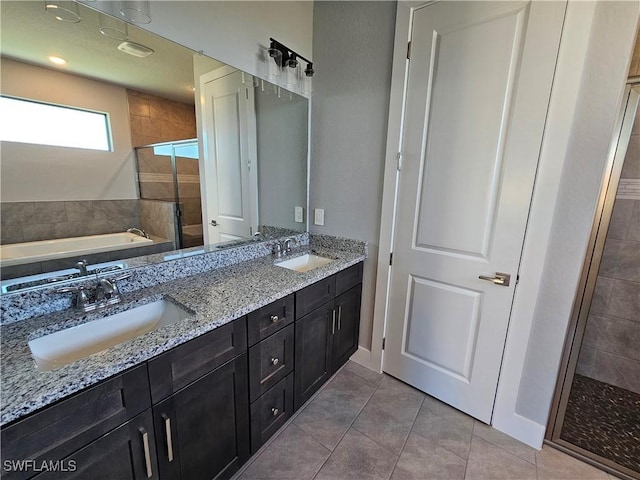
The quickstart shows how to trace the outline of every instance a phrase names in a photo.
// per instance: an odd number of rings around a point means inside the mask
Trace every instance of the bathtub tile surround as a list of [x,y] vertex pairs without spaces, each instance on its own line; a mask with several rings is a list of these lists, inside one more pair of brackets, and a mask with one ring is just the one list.
[[[185,251],[179,260],[134,268],[134,277],[121,282],[121,289],[125,294],[122,303],[104,311],[85,314],[70,309],[70,295],[55,295],[50,288],[2,296],[2,349],[2,402],[0,424],[5,424],[68,395],[133,366],[171,348],[242,316],[319,280],[364,260],[365,255],[330,247],[326,236],[321,242],[326,246],[318,252],[337,260],[304,274],[275,266],[270,252],[273,242],[262,242],[191,257]],[[34,368],[27,341],[33,338],[160,299],[168,299],[194,313],[192,318],[160,329],[54,371],[42,372]],[[300,252],[308,250],[309,236],[305,233],[297,236]]]
[[2,202],[0,207],[1,227],[1,244],[37,241],[91,235],[121,232],[131,227],[139,226],[138,199],[130,200],[98,200],[76,201],[28,202]]

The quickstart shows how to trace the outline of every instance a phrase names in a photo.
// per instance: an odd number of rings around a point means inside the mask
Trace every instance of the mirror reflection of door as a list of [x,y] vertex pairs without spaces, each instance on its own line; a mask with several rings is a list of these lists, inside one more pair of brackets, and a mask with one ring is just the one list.
[[204,219],[205,243],[218,243],[250,236],[257,231],[258,218],[257,201],[257,168],[255,156],[256,146],[256,127],[253,86],[244,86],[242,72],[229,70],[225,68],[203,75],[200,80],[204,99],[203,117],[204,175],[203,203],[206,207]]

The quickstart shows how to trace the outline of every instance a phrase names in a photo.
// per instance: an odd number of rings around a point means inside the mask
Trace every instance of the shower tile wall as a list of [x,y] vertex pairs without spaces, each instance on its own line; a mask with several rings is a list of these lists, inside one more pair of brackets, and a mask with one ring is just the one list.
[[140,227],[140,219],[137,199],[131,200],[108,200],[29,202],[5,202],[1,204],[0,216],[1,218],[0,243],[5,244],[111,233],[122,232],[131,227]]
[[144,93],[131,90],[127,90],[129,107],[132,141],[133,146],[137,147],[157,143],[195,138],[197,134],[196,130],[195,111],[194,106]]
[[151,235],[160,237],[172,241],[175,249],[176,229],[175,203],[141,199],[139,202],[140,206],[140,213],[142,229]]
[[636,119],[627,152],[606,241],[576,373],[640,394],[640,310],[640,119],[638,115]]
[[199,169],[198,160],[188,158],[176,157],[178,177],[178,185],[180,202],[183,209],[183,224],[187,225],[202,224],[202,216]]

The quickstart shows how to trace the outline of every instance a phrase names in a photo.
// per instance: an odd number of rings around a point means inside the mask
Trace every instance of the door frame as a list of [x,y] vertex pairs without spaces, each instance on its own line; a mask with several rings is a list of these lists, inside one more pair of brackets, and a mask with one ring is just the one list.
[[[561,176],[572,142],[572,126],[578,115],[579,102],[583,100],[576,85],[580,85],[588,73],[590,57],[589,41],[592,25],[597,17],[597,6],[595,2],[569,2],[566,8],[565,17],[540,156],[520,265],[521,276],[514,298],[497,391],[492,422],[493,427],[535,448],[541,448],[547,423],[540,424],[518,413],[518,398],[524,374],[527,351],[532,334],[536,304],[542,288],[545,263],[540,261],[555,249],[550,238],[556,205],[561,193]],[[359,352],[355,360],[381,373],[383,362],[383,341],[385,333],[390,281],[390,257],[393,245],[397,188],[397,169],[403,130],[404,108],[408,63],[406,58],[407,43],[410,39],[413,10],[435,2],[399,0],[397,7],[384,177],[376,283],[371,352]],[[569,287],[578,285],[580,270],[565,272]],[[561,351],[550,351],[549,355],[559,367]],[[618,104],[614,106],[616,113],[622,100],[624,82],[621,77]],[[605,132],[612,127],[604,118],[600,123]],[[577,245],[576,254],[582,259],[581,245]]]

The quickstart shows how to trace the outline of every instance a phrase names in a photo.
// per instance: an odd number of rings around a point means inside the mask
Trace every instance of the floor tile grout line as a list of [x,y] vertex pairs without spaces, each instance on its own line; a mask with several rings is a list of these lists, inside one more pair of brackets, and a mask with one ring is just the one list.
[[[381,384],[384,377],[377,382],[377,384],[375,388],[360,410],[358,412],[336,444],[333,450],[329,449],[331,453],[325,460],[311,480],[315,480],[321,470],[331,457],[338,447],[355,422],[371,399],[380,387]],[[353,374],[360,378],[366,381],[366,380],[356,374]]]
[[[480,423],[485,424],[474,418],[474,426],[472,430],[472,437],[476,437],[483,441],[484,441],[499,449],[512,456],[532,465],[537,467],[537,464],[535,452],[534,453],[534,461],[533,463],[510,451],[494,442],[475,433],[475,427],[476,423]],[[524,443],[523,446],[528,446]],[[493,429],[489,424],[488,426]],[[470,453],[470,446],[469,451]]]
[[291,416],[278,430],[274,435],[265,442],[255,454],[251,455],[248,461],[232,476],[232,480],[239,480],[249,468],[254,463],[270,448],[290,425],[293,425],[307,435],[314,441],[331,453],[332,451],[299,427],[294,424],[296,418],[327,388],[338,375],[345,368],[347,364],[345,364],[338,369],[298,410],[294,412]]
[[413,430],[417,419],[426,398],[426,393],[423,397],[419,407],[415,416],[408,434],[399,453],[395,462],[389,478],[390,479],[392,478],[397,466],[400,459]]

